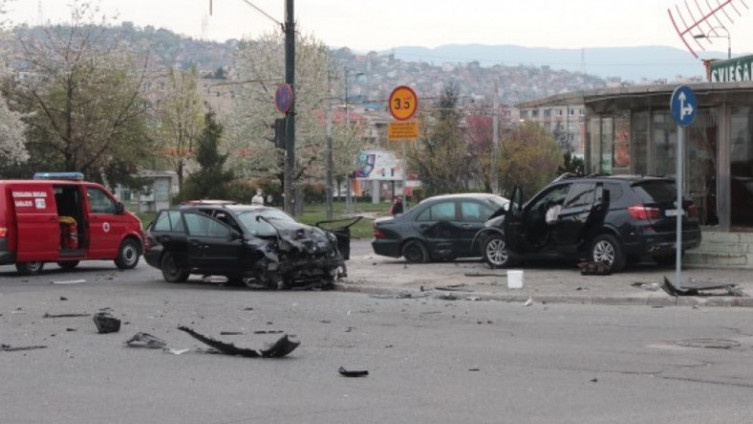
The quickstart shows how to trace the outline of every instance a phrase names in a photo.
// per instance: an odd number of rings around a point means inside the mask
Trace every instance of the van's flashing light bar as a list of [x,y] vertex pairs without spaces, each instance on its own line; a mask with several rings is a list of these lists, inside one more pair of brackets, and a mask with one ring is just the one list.
[[36,172],[33,177],[35,179],[51,179],[74,180],[84,180],[84,175],[80,172]]

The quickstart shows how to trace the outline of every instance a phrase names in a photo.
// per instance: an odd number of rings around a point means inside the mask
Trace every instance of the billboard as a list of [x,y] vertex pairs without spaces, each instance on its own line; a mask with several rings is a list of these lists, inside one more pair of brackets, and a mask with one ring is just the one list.
[[355,177],[359,179],[388,181],[403,180],[403,165],[402,160],[397,159],[393,153],[379,150],[365,150],[359,152],[356,165]]

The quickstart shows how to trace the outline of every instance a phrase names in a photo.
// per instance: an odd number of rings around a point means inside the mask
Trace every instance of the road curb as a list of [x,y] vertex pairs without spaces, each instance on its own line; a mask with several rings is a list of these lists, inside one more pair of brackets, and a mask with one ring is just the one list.
[[674,306],[711,307],[753,307],[753,297],[717,296],[668,296],[664,297],[648,296],[643,297],[619,296],[581,296],[559,295],[526,295],[507,293],[502,293],[455,291],[448,291],[435,289],[424,291],[416,289],[403,289],[337,282],[334,287],[338,291],[390,296],[397,298],[423,298],[430,297],[448,300],[490,300],[526,304],[530,299],[533,303],[546,304],[579,304],[602,305],[642,305],[654,307]]

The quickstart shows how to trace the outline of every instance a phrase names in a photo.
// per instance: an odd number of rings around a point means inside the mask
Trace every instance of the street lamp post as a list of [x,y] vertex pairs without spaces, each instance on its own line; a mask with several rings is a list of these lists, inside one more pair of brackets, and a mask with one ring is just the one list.
[[[696,39],[723,38],[727,38],[727,58],[731,60],[731,39],[730,34],[727,28],[723,26],[715,26],[711,28],[707,34],[697,34],[693,36]],[[718,28],[725,31],[725,35],[721,36],[716,34]]]

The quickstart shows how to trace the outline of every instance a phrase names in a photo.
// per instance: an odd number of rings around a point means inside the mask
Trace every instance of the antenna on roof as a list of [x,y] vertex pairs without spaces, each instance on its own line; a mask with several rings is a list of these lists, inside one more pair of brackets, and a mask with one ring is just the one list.
[[731,24],[734,22],[730,13],[734,12],[738,17],[742,15],[741,8],[735,5],[741,5],[745,10],[749,9],[744,0],[694,0],[694,8],[689,4],[688,0],[684,0],[683,8],[675,4],[674,11],[668,8],[668,13],[671,21],[682,41],[695,58],[699,56],[691,45],[691,41],[701,50],[705,50],[704,46],[700,43],[696,35],[704,35],[706,39],[710,34],[716,38],[716,29],[720,27],[726,29],[723,20]]

